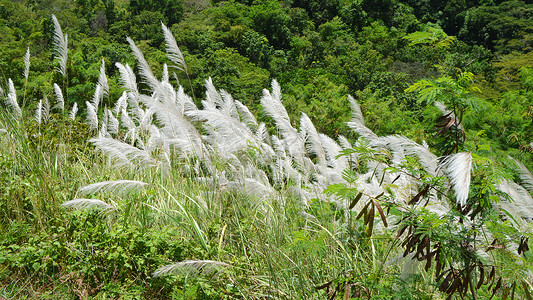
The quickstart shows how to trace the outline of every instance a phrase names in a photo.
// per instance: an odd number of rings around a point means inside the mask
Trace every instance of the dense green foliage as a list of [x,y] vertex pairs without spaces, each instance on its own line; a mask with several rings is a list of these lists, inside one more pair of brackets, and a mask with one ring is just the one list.
[[[466,1],[354,0],[300,1],[296,0],[214,1],[83,0],[15,1],[0,0],[0,129],[0,190],[0,298],[179,298],[285,298],[374,297],[404,299],[427,299],[469,295],[531,298],[531,285],[522,280],[533,262],[526,248],[532,231],[504,220],[491,208],[501,194],[494,188],[503,180],[520,180],[510,155],[533,169],[533,5],[530,1]],[[65,109],[78,105],[83,119],[87,113],[85,102],[93,99],[102,64],[110,87],[103,95],[100,108],[113,108],[124,89],[116,63],[129,64],[138,75],[142,72],[125,38],[133,38],[158,78],[165,77],[164,64],[168,64],[169,83],[181,85],[198,107],[205,96],[205,81],[211,77],[214,87],[224,90],[251,109],[273,134],[277,129],[266,108],[260,105],[261,91],[277,78],[283,90],[283,102],[294,125],[304,112],[318,131],[334,138],[344,135],[358,146],[344,151],[344,158],[356,153],[360,159],[342,175],[347,184],[333,185],[324,192],[347,202],[344,206],[313,199],[303,212],[298,196],[289,192],[296,183],[290,178],[272,185],[284,192],[282,201],[256,199],[241,192],[221,188],[216,181],[231,173],[231,159],[214,157],[215,171],[203,165],[199,157],[172,160],[170,173],[162,167],[117,170],[88,140],[97,132],[78,118],[72,119],[57,106],[41,121],[32,120],[41,103],[57,103],[56,83],[63,93]],[[400,134],[419,143],[426,142],[439,156],[468,150],[473,159],[472,184],[465,210],[473,213],[471,228],[462,224],[468,218],[458,209],[445,216],[399,204],[388,196],[369,196],[362,212],[350,211],[360,197],[355,174],[368,172],[376,162],[393,173],[405,173],[428,187],[410,199],[415,205],[431,190],[452,196],[440,176],[425,173],[418,160],[406,158],[400,167],[393,162],[392,154],[372,149],[345,125],[353,117],[347,95],[354,95],[370,128],[378,135]],[[71,211],[59,205],[75,198],[80,187],[91,183],[126,178],[150,183],[150,187],[126,196],[105,196],[117,208],[105,215],[92,211]],[[374,223],[385,222],[385,209],[407,233],[402,251],[413,251],[430,267],[410,277],[400,265],[383,263],[395,259],[401,241],[386,231],[372,235]],[[213,275],[155,277],[153,272],[163,265],[186,260],[213,260],[232,265]],[[54,49],[54,13],[68,37],[67,73],[62,76]],[[170,28],[183,54],[187,73],[169,64],[161,22]],[[276,172],[258,158],[261,150],[252,145],[237,156],[257,165],[270,178]],[[23,118],[14,119],[9,115],[9,79],[13,80]],[[469,247],[488,248],[504,267],[483,264]],[[495,234],[493,245],[476,245],[476,237],[486,227]],[[521,247],[517,255],[500,252],[504,240],[511,239]],[[472,283],[493,267],[499,268],[476,292]],[[455,292],[443,284],[460,280],[467,290]],[[29,47],[30,75],[25,77],[25,53]],[[438,101],[454,112],[444,115],[435,106]],[[143,81],[138,91],[149,93],[151,84]],[[313,163],[320,160],[319,154],[309,151]],[[432,271],[440,259],[444,270]],[[388,192],[395,188],[394,181],[384,187]],[[127,134],[120,130],[117,135],[126,140]],[[431,244],[435,253],[423,250]],[[212,176],[213,182],[197,179]]]

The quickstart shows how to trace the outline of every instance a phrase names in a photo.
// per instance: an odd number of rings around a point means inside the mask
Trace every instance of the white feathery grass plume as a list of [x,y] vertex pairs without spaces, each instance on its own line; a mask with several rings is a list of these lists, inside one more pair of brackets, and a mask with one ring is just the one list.
[[439,167],[444,169],[444,171],[448,177],[454,189],[457,203],[464,207],[468,198],[470,184],[472,164],[472,158],[471,153],[467,152],[462,152],[449,156],[443,157],[439,163]]
[[161,24],[165,39],[166,46],[167,56],[176,66],[180,70],[188,73],[187,67],[183,56],[171,31],[162,23]]
[[176,103],[179,107],[182,107],[183,112],[191,111],[197,110],[197,108],[193,101],[193,99],[184,92],[184,88],[180,85],[177,92]]
[[240,117],[240,120],[244,123],[251,129],[255,129],[258,127],[258,123],[255,117],[250,111],[247,106],[243,104],[240,101],[236,100],[234,102]]
[[[354,148],[350,141],[345,137],[341,135],[340,134],[338,138],[339,142],[339,143],[343,150],[353,149]],[[350,153],[350,154],[345,156],[347,159],[349,163],[353,163],[357,164],[358,160],[358,157],[356,153]]]
[[30,51],[28,46],[24,59],[25,69],[23,74],[27,82],[29,76],[30,64]]
[[277,81],[273,79],[272,84],[272,94],[266,89],[263,90],[263,96],[261,99],[261,104],[268,116],[270,116],[275,122],[283,137],[288,145],[288,149],[291,155],[297,156],[302,155],[305,150],[305,146],[304,142],[298,134],[296,129],[292,127],[290,119],[286,110],[282,103],[281,96],[281,89]]
[[188,114],[194,120],[205,122],[214,129],[211,136],[217,145],[217,149],[221,155],[227,157],[227,155],[243,149],[250,143],[259,148],[259,143],[255,140],[255,136],[246,125],[219,110],[213,108],[208,109],[198,110]]
[[121,123],[125,128],[129,130],[133,130],[136,129],[136,126],[134,122],[125,108],[122,109],[121,119]]
[[262,123],[257,126],[257,128],[255,134],[256,140],[259,142],[266,142],[269,136],[268,135],[268,131],[265,124],[264,123]]
[[[199,155],[205,150],[201,135],[194,126],[190,123],[188,119],[184,117],[182,108],[175,104],[169,101],[163,103],[152,98],[144,96],[139,99],[154,112],[156,118],[160,125],[162,125],[161,131],[166,137],[168,142],[179,148],[184,154],[191,153],[195,153]],[[195,112],[191,110],[190,113]]]
[[110,138],[101,137],[97,138],[94,138],[88,141],[94,144],[96,148],[105,153],[113,164],[119,168],[131,166],[138,170],[146,169],[157,165],[157,161],[146,151],[117,140]]
[[224,90],[220,90],[220,94],[223,100],[222,105],[220,109],[222,113],[230,117],[237,119],[239,119],[239,117],[237,109],[235,104],[235,100],[233,98],[231,94]]
[[91,130],[97,130],[98,128],[98,118],[97,114],[96,109],[90,102],[86,101],[87,111],[87,117],[86,122],[88,126],[89,126]]
[[390,136],[380,137],[371,141],[371,146],[389,150],[393,156],[392,160],[394,164],[401,164],[405,158],[405,156],[416,156],[424,169],[433,176],[437,176],[438,162],[437,156],[430,152],[428,148],[418,144],[410,139],[400,135],[388,135]]
[[206,108],[210,107],[208,108],[222,107],[223,105],[223,101],[222,97],[213,84],[212,79],[210,76],[205,82],[206,92],[206,98],[202,103],[205,109]]
[[74,104],[69,115],[70,119],[75,120],[76,115],[78,111],[78,107],[77,103],[74,103]]
[[98,133],[98,136],[101,137],[111,137],[107,129],[108,118],[107,111],[104,111],[101,123],[100,129]]
[[39,124],[41,124],[42,118],[42,100],[40,100],[37,106],[35,117],[35,121]]
[[102,89],[103,94],[105,95],[109,95],[109,86],[107,78],[105,72],[105,61],[102,57],[102,64],[100,68],[100,74],[98,80],[98,85],[100,85]]
[[139,71],[145,82],[151,87],[153,92],[157,93],[161,93],[161,88],[159,80],[153,75],[152,71],[143,54],[141,50],[136,46],[134,42],[131,38],[127,37],[127,40],[130,45],[130,47],[139,64]]
[[64,36],[61,27],[56,17],[52,13],[52,18],[54,25],[54,53],[59,62],[59,66],[57,69],[65,78],[67,75],[67,70],[68,48],[68,36],[66,33]]
[[123,92],[120,98],[116,101],[115,106],[113,110],[114,114],[118,116],[122,111],[123,109],[127,108],[127,104],[128,96],[126,91],[123,91]]
[[98,199],[92,199],[78,198],[68,201],[64,202],[64,203],[60,205],[63,207],[68,207],[78,209],[96,209],[106,211],[111,211],[116,209],[114,206]]
[[364,125],[357,121],[358,122],[346,122],[347,126],[353,130],[353,131],[366,139],[370,141],[378,138],[378,136],[368,128]]
[[348,98],[352,112],[352,117],[351,121],[354,122],[359,122],[360,124],[365,125],[364,117],[361,110],[359,105],[357,101],[350,95],[348,95]]
[[303,138],[305,142],[306,148],[309,153],[316,155],[318,162],[321,166],[325,167],[327,163],[326,156],[324,149],[322,145],[320,137],[314,125],[306,113],[302,113],[300,121],[300,128],[304,134]]
[[239,190],[249,195],[257,197],[262,199],[267,198],[272,198],[276,194],[276,190],[271,186],[268,180],[259,180],[252,178],[245,178],[244,180],[230,181],[227,184],[227,188],[235,190]]
[[531,222],[533,217],[533,198],[525,188],[513,182],[506,180],[497,185],[497,189],[507,194],[511,200],[501,197],[500,201],[497,205],[501,208],[508,212],[511,216],[519,222],[518,220],[521,219]]
[[15,116],[15,117],[19,118],[22,116],[22,112],[18,104],[16,90],[13,82],[10,77],[8,80],[8,91],[6,105],[11,109]]
[[324,134],[319,134],[320,139],[324,150],[327,161],[329,166],[335,169],[340,172],[341,172],[349,167],[348,160],[347,156],[342,156],[338,158],[336,157],[342,152],[342,148],[336,141]]
[[42,120],[44,123],[48,123],[49,119],[50,109],[50,104],[47,98],[48,97],[44,97],[43,101],[42,102]]
[[113,114],[111,110],[107,110],[108,122],[108,127],[107,125],[108,130],[107,131],[112,134],[117,134],[119,130],[119,122],[115,116]]
[[520,178],[522,185],[531,193],[533,193],[533,175],[524,164],[515,159],[513,159],[517,164],[519,168]]
[[102,86],[99,85],[101,84],[97,84],[95,90],[92,100],[92,104],[97,112],[99,105],[104,93],[103,90]]
[[63,111],[64,111],[64,99],[63,94],[61,89],[57,83],[54,83],[54,90],[56,97],[57,104],[53,107],[57,107]]
[[144,182],[132,180],[118,180],[114,181],[107,181],[90,184],[79,188],[77,192],[78,196],[82,196],[100,193],[107,193],[121,196],[125,196],[132,193],[136,193],[145,188],[151,186],[150,184]]
[[154,110],[150,107],[143,111],[141,110],[139,110],[140,116],[142,113],[142,117],[138,119],[139,123],[139,127],[143,130],[146,131],[149,131],[152,124],[153,117],[154,113]]
[[188,260],[176,263],[168,265],[161,267],[154,272],[151,276],[158,277],[168,275],[183,275],[189,277],[195,277],[199,275],[209,275],[218,269],[232,267],[229,264],[221,262],[209,260]]
[[139,94],[137,86],[136,78],[135,74],[132,69],[128,64],[124,65],[121,65],[123,64],[117,62],[115,65],[119,70],[121,83],[124,88],[135,95]]
[[169,76],[168,67],[166,63],[163,66],[162,76],[160,77],[162,77],[161,82],[168,83],[169,83]]

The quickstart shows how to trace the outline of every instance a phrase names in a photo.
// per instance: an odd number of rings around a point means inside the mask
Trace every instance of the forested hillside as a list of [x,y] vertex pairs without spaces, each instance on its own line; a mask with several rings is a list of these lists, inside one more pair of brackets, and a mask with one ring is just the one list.
[[202,298],[434,299],[499,298],[533,299],[533,259],[528,249],[533,230],[533,94],[533,1],[337,0],[333,1],[269,0],[243,1],[171,0],[0,1],[0,299],[39,298]]

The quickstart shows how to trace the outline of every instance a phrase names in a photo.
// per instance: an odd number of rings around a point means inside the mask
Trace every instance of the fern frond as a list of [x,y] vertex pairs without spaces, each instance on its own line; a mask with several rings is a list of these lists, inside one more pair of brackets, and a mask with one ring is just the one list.
[[186,73],[188,73],[187,67],[183,56],[171,31],[162,23],[161,24],[165,38],[166,46],[167,56],[175,65],[179,69]]
[[185,261],[164,266],[155,271],[151,276],[158,277],[168,275],[183,275],[189,277],[194,277],[200,275],[210,275],[215,271],[220,268],[227,268],[232,266],[226,263],[216,261],[208,260],[187,260]]
[[112,205],[98,199],[92,199],[78,198],[68,201],[65,202],[60,206],[65,207],[79,209],[96,209],[100,210],[107,211],[115,210],[116,208]]
[[27,82],[29,76],[30,64],[30,51],[28,46],[24,59],[25,69],[23,74]]
[[63,111],[64,111],[64,99],[61,88],[55,82],[54,85],[54,90],[56,97],[57,104],[53,108],[57,107]]
[[100,193],[107,193],[121,196],[125,196],[132,193],[136,193],[145,188],[151,186],[150,184],[144,182],[132,180],[118,180],[114,181],[107,181],[95,183],[82,187],[78,189],[77,194],[82,196]]
[[65,78],[67,75],[67,70],[68,48],[68,36],[66,33],[64,36],[61,27],[56,17],[52,13],[52,18],[54,26],[54,38],[53,36],[54,44],[54,51],[55,55],[59,62],[59,66],[57,69]]
[[439,168],[443,168],[449,179],[454,189],[457,203],[464,207],[468,198],[470,184],[472,164],[472,155],[468,152],[462,152],[454,155],[448,156],[442,158],[439,164]]

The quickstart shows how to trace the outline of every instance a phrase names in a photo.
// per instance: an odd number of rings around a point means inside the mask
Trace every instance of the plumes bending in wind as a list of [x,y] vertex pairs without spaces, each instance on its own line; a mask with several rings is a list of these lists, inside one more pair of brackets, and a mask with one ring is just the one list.
[[472,158],[471,153],[467,152],[463,152],[453,155],[444,157],[441,160],[439,167],[444,169],[444,172],[447,174],[454,189],[457,203],[464,207],[468,198],[470,184],[472,164]]
[[54,44],[54,53],[59,62],[59,66],[57,69],[65,78],[67,75],[67,68],[68,48],[67,43],[68,45],[68,36],[66,33],[64,36],[61,27],[55,15],[52,15],[52,19],[54,24],[54,38],[53,36]]
[[266,89],[263,90],[263,96],[261,99],[261,104],[268,116],[270,116],[275,122],[283,137],[288,144],[288,148],[292,155],[302,155],[305,150],[304,142],[298,134],[295,128],[293,128],[290,122],[290,119],[286,110],[282,103],[281,97],[281,89],[277,81],[273,79],[272,84],[272,94]]
[[156,277],[167,275],[176,274],[184,275],[190,277],[194,277],[200,275],[208,275],[212,273],[216,270],[220,268],[224,268],[231,267],[229,264],[221,262],[209,260],[188,260],[176,263],[169,265],[164,266],[156,270],[152,275]]
[[88,141],[95,145],[95,147],[106,154],[114,165],[119,168],[129,166],[133,166],[137,169],[146,169],[157,165],[158,161],[152,157],[149,152],[130,145],[112,138],[101,137],[99,138],[94,138]]
[[161,24],[165,39],[166,45],[167,57],[175,64],[177,68],[187,73],[188,73],[187,67],[183,56],[171,31],[162,23]]
[[152,71],[143,54],[141,50],[136,46],[134,42],[131,38],[127,37],[127,40],[130,45],[130,47],[139,64],[139,71],[145,82],[151,87],[153,92],[160,93],[161,89],[159,80],[153,75]]
[[23,74],[27,82],[29,76],[30,62],[30,51],[28,46],[24,59],[25,69]]
[[97,209],[105,211],[108,211],[115,210],[114,206],[102,201],[98,199],[92,199],[78,198],[68,201],[64,202],[64,203],[60,205],[63,207],[68,207],[78,209]]
[[119,180],[115,181],[107,181],[95,183],[82,187],[78,189],[78,195],[82,196],[87,195],[99,193],[108,193],[117,195],[124,196],[131,193],[135,193],[151,185],[144,182],[132,180]]

